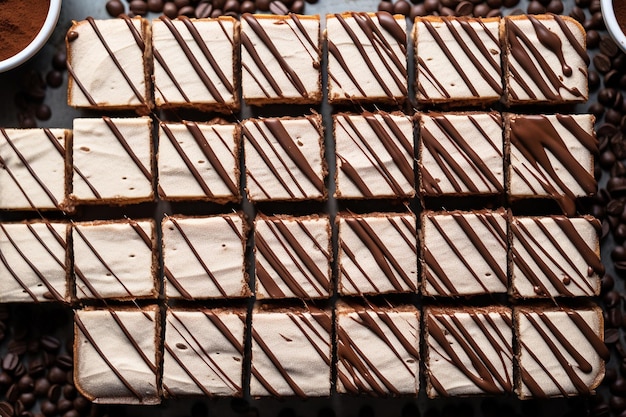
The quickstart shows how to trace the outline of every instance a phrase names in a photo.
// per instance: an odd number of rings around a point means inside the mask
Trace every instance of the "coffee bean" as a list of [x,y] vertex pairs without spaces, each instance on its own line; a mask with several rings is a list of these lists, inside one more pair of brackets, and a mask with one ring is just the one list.
[[18,401],[22,403],[26,409],[30,409],[36,403],[36,399],[35,395],[31,392],[23,392],[20,396],[18,400]]
[[14,411],[13,407],[10,403],[5,401],[1,401],[0,404],[0,417],[13,417],[14,413]]
[[212,18],[217,18],[223,15],[223,11],[221,9],[215,8],[212,10],[211,17]]
[[[461,1],[462,0],[440,0],[441,7],[456,8]],[[414,0],[413,3],[416,3]]]
[[72,369],[73,367],[73,361],[72,357],[67,354],[62,354],[57,357],[56,364],[62,369],[67,371]]
[[55,70],[50,70],[46,75],[46,81],[47,85],[53,88],[57,88],[61,86],[63,83],[63,74],[61,71]]
[[602,88],[598,93],[597,98],[599,102],[603,105],[608,107],[612,107],[614,105],[616,97],[617,97],[617,92],[615,89],[611,88]]
[[275,0],[270,2],[269,7],[270,12],[271,12],[276,15],[284,15],[288,14],[289,10],[288,9],[283,2]]
[[486,4],[491,8],[494,9],[502,7],[502,0],[486,0]]
[[45,400],[41,402],[40,407],[40,411],[46,416],[53,416],[56,414],[57,410],[56,405],[48,400]]
[[157,13],[161,13],[163,10],[164,5],[164,1],[162,0],[148,0],[147,3],[148,10],[151,12]]
[[49,106],[43,103],[39,105],[38,104],[35,114],[36,118],[43,121],[48,120],[51,118],[51,110]]
[[175,4],[171,2],[168,2],[164,4],[163,10],[163,14],[167,17],[171,19],[177,18],[178,14],[178,8]]
[[609,71],[611,68],[612,63],[609,57],[601,53],[595,55],[593,59],[593,63],[596,69],[599,73],[603,74]]
[[439,10],[439,15],[442,16],[455,16],[456,14],[454,10],[450,8],[446,7],[441,7]]
[[519,4],[519,0],[503,0],[503,6],[507,8],[512,8],[518,5]]
[[586,36],[586,42],[587,48],[592,49],[599,47],[600,39],[601,38],[597,30],[588,30]]
[[[256,6],[254,2],[255,1],[248,0],[244,0],[243,2],[242,0],[240,7],[240,11],[242,14],[245,13],[254,13],[256,10]],[[302,7],[304,7],[304,5],[302,2]],[[296,3],[295,1],[294,4]]]
[[16,402],[20,394],[19,391],[19,387],[18,389],[17,384],[13,383],[8,389],[6,393],[6,398],[9,402],[14,403]]
[[626,410],[626,398],[624,398],[616,396],[611,396],[609,400],[609,405],[612,411],[616,412],[620,412],[624,410]]
[[601,1],[599,0],[591,0],[588,7],[589,7],[590,12],[593,13],[600,12],[601,10]]
[[599,162],[602,168],[606,169],[610,169],[612,167],[616,160],[614,153],[608,150],[607,150],[600,155]]
[[17,354],[11,353],[7,353],[7,354],[3,359],[1,365],[2,369],[8,372],[12,372],[16,369],[19,362],[19,358]]
[[586,17],[584,11],[584,10],[579,7],[575,6],[576,7],[573,7],[569,14],[570,18],[571,17],[580,23],[584,22],[584,21]]
[[49,370],[48,374],[48,378],[52,384],[62,384],[65,382],[66,378],[66,372],[57,366],[54,366]]
[[599,44],[599,48],[602,53],[611,58],[616,56],[619,51],[617,44],[613,40],[610,36],[606,35],[601,37]]
[[142,0],[133,0],[129,3],[129,7],[130,11],[139,16],[144,16],[146,15],[148,11],[148,7],[146,2]]
[[179,9],[190,5],[190,0],[174,0],[174,3]]
[[78,395],[73,401],[73,407],[81,413],[87,411],[91,406],[91,404],[87,399],[80,395]]
[[108,14],[113,17],[117,17],[122,14],[124,13],[125,9],[123,3],[119,0],[109,0],[106,4],[106,9]]
[[405,0],[398,0],[394,3],[393,8],[393,13],[396,14],[401,14],[406,16],[410,14],[411,5]]
[[21,392],[32,392],[34,388],[34,381],[30,375],[26,374],[19,379],[17,383],[19,388]]
[[384,0],[379,2],[378,7],[377,6],[378,11],[382,11],[386,12],[393,13],[393,4],[392,2],[387,0]]
[[614,286],[614,280],[612,276],[608,274],[606,274],[601,278],[601,283],[602,291],[605,293],[611,290]]
[[181,16],[194,17],[195,15],[195,8],[192,6],[185,6],[181,8],[180,8],[178,12],[178,15]]
[[63,417],[80,417],[80,413],[76,410],[73,409],[66,412],[61,416]]
[[589,107],[587,111],[592,114],[597,118],[601,118],[604,113],[604,107],[602,104],[595,102]]
[[412,6],[410,14],[410,19],[414,21],[416,17],[428,15],[423,4],[416,4]]
[[50,382],[45,378],[43,377],[36,380],[35,379],[34,390],[35,395],[39,397],[46,396],[51,386]]
[[562,1],[560,0],[551,0],[546,7],[546,11],[550,13],[559,14],[561,14],[564,10],[564,6]]
[[197,5],[195,9],[195,17],[198,18],[206,18],[210,17],[213,8],[212,4],[207,1],[203,1]]
[[616,245],[611,252],[611,259],[617,262],[618,261],[622,261],[626,260],[626,249],[625,247],[621,245]]
[[437,0],[424,0],[423,4],[425,8],[426,12],[431,13],[437,11],[439,8],[439,1]]
[[457,6],[455,10],[456,14],[459,16],[470,16],[473,12],[474,7],[472,3],[468,1],[461,1]]
[[256,8],[260,11],[268,11],[269,9],[270,0],[255,0]]
[[540,2],[536,0],[533,0],[529,2],[527,9],[527,13],[532,14],[542,14],[546,13],[546,7]]
[[73,408],[73,404],[70,400],[62,398],[58,401],[56,405],[57,407],[57,413],[62,414],[72,409]]
[[621,124],[622,114],[618,111],[612,108],[611,108],[606,111],[605,116],[605,121],[614,125],[619,125]]
[[487,13],[486,17],[489,18],[501,17],[502,15],[502,11],[499,9],[492,9]]
[[473,15],[476,17],[486,17],[490,10],[489,6],[485,3],[481,3],[476,5],[475,4],[473,11]]
[[51,402],[56,403],[59,399],[62,393],[62,386],[58,384],[54,383],[56,384],[51,385],[47,393],[47,397]]

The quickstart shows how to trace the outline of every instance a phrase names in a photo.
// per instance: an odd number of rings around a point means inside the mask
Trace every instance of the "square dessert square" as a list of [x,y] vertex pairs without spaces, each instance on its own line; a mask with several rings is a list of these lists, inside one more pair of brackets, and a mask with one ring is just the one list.
[[69,273],[67,247],[68,224],[60,222],[50,222],[44,220],[16,223],[0,223],[0,303],[21,302],[42,302],[49,301],[64,302],[69,301],[68,284]]
[[132,300],[140,298],[156,298],[158,294],[156,250],[156,234],[154,220],[136,220],[127,219],[118,221],[75,222],[71,228],[76,294],[77,299],[111,299]]
[[472,105],[484,105],[498,101],[503,94],[501,56],[501,44],[499,36],[500,18],[441,17],[428,16],[417,18],[413,29],[416,63],[416,90],[418,103],[431,104],[440,104],[445,103],[451,106]]
[[507,228],[508,216],[505,210],[494,211],[482,210],[467,212],[456,211],[446,212],[435,212],[427,211],[422,214],[421,230],[422,254],[420,258],[421,266],[421,287],[425,296],[462,296],[499,293],[506,293],[508,288],[507,267],[507,257],[508,245]]
[[417,275],[418,247],[415,215],[411,213],[387,213],[355,214],[339,213],[338,218],[338,232],[339,242],[338,265],[339,293],[344,295],[379,294],[388,293],[411,293],[417,291]]
[[0,164],[2,168],[0,172],[0,209],[7,210],[65,210],[66,177],[65,168],[66,141],[71,132],[63,129],[10,129],[0,128]]
[[164,395],[168,397],[203,396],[211,397],[220,396],[242,396],[244,341],[244,333],[246,318],[246,310],[233,308],[234,309],[210,309],[190,310],[168,309],[166,316],[162,385]]
[[248,287],[244,256],[246,241],[246,226],[240,214],[230,214],[200,217],[167,216],[162,223],[162,245],[165,281],[165,293],[168,298],[176,299],[180,298],[191,300],[197,299],[247,297],[250,292]]
[[504,54],[503,58],[505,90],[504,100],[508,105],[541,103],[552,104],[583,102],[588,100],[588,70],[589,58],[586,51],[586,36],[584,28],[573,18],[551,14],[534,16],[530,15],[508,16],[503,18],[501,28]]
[[246,188],[248,198],[253,201],[261,201],[284,200],[288,201],[305,200],[321,200],[326,198],[327,192],[324,182],[327,171],[324,155],[323,130],[320,115],[312,115],[307,117],[251,119],[245,120],[242,124],[243,141],[245,150]]
[[235,69],[238,61],[239,35],[239,24],[234,18],[225,16],[213,19],[194,19],[186,18],[171,20],[164,16],[152,21],[152,48],[154,71],[154,85],[155,105],[160,108],[193,108],[204,111],[217,111],[229,114],[239,109],[238,88],[238,73]]
[[600,279],[605,271],[600,259],[599,231],[601,226],[598,220],[590,216],[578,218],[568,218],[564,216],[546,216],[544,217],[514,217],[511,225],[512,243],[512,291],[514,295],[523,298],[547,297],[551,298],[561,296],[571,297],[599,295],[601,283]]
[[429,398],[474,395],[498,395],[512,392],[514,383],[513,376],[513,325],[511,309],[494,305],[486,307],[465,307],[461,308],[427,307],[425,311],[425,348],[424,357],[426,369],[426,391]]
[[521,399],[529,398],[568,397],[576,395],[591,395],[604,377],[605,361],[609,359],[610,353],[603,340],[604,331],[602,310],[597,306],[573,309],[566,307],[556,307],[550,306],[514,308],[516,326],[515,331],[517,342],[516,360],[519,365],[519,374],[515,391]]
[[352,102],[370,102],[403,103],[407,98],[407,45],[406,20],[403,15],[392,15],[386,12],[369,13],[357,12],[347,12],[342,14],[330,14],[326,16],[326,24],[325,35],[328,45],[328,98],[331,103]]
[[72,177],[70,201],[80,204],[101,204],[106,203],[125,204],[152,201],[154,197],[154,175],[152,170],[153,148],[151,119],[146,117],[138,118],[110,118],[105,116],[101,118],[75,118],[71,150]]
[[261,306],[254,310],[252,316],[252,341],[250,396],[297,397],[326,397],[330,396],[331,380],[331,339],[332,323],[331,312],[313,307],[307,308],[276,308]]
[[422,114],[419,118],[419,176],[420,180],[419,191],[422,196],[438,196],[447,195],[462,196],[503,194],[504,190],[504,153],[503,124],[501,114],[494,112],[487,113],[432,113]]
[[336,183],[336,198],[380,198],[413,197],[415,190],[413,123],[410,117],[400,113],[392,113],[376,112],[357,115],[349,114],[340,114],[333,116],[335,148],[337,162]]
[[384,307],[347,305],[342,303],[338,305],[336,314],[337,354],[337,389],[338,393],[365,394],[380,396],[417,395],[419,388],[419,311],[413,306]]
[[68,105],[79,108],[91,108],[105,110],[124,110],[133,109],[142,114],[148,114],[152,105],[150,77],[148,61],[150,56],[149,22],[139,17],[131,18],[123,16],[123,18],[98,20],[89,17],[85,20],[73,23],[66,36],[68,80]]
[[331,263],[332,255],[330,221],[327,216],[289,216],[283,215],[269,216],[259,215],[255,221],[255,237],[256,293],[257,298],[289,298],[294,297],[307,299],[316,298],[328,298],[332,292],[331,271]]
[[202,200],[222,203],[240,200],[239,179],[240,172],[239,167],[240,133],[238,125],[227,123],[201,123],[186,121],[182,123],[160,123],[159,136],[159,147],[157,157],[159,191],[163,200]]
[[101,309],[89,308],[76,310],[74,314],[74,383],[80,394],[94,403],[107,404],[144,404],[148,405],[160,403],[159,374],[160,352],[160,324],[158,307]]
[[322,98],[321,77],[321,56],[320,23],[319,15],[264,15],[244,13],[241,17],[241,42],[242,92],[243,98],[248,104],[257,105],[276,103],[305,104],[310,103],[320,103]]
[[507,144],[510,148],[509,183],[509,191],[511,199],[532,198],[542,198],[555,199],[567,216],[572,216],[576,213],[575,198],[590,196],[596,193],[597,185],[594,175],[594,155],[598,150],[598,144],[593,128],[595,117],[589,114],[567,115],[558,114],[550,115],[522,115],[506,114],[505,118],[506,126],[505,130]]

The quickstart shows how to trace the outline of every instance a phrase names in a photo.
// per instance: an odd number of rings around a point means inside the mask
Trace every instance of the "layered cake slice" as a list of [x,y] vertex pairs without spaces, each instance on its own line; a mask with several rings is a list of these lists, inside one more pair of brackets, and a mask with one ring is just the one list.
[[384,307],[351,305],[340,303],[337,308],[336,316],[337,372],[337,389],[338,393],[365,394],[378,396],[417,395],[419,388],[419,311],[413,306]]
[[512,392],[514,383],[513,372],[513,325],[511,308],[495,306],[485,307],[467,307],[461,308],[427,307],[425,313],[425,348],[424,357],[426,369],[427,394],[429,398],[474,395],[498,395]]
[[355,12],[347,12],[342,14],[330,14],[326,16],[326,24],[325,35],[328,46],[328,98],[331,103],[352,102],[376,102],[401,103],[407,100],[407,49],[406,18],[401,15],[392,15],[386,12],[369,13]]
[[0,128],[0,197],[0,210],[61,210],[66,209],[65,204],[66,181],[65,170],[66,144],[71,132],[61,129],[10,129]]
[[136,307],[123,308],[119,307],[115,309],[103,309],[87,308],[74,311],[74,384],[82,396],[95,403],[106,404],[143,404],[147,405],[160,403],[159,375],[160,351],[159,346],[160,323],[158,307],[147,307],[140,309]]
[[310,216],[302,217],[278,215],[274,216],[265,216],[261,215],[256,218],[254,235],[255,247],[256,293],[257,298],[287,298],[296,297],[305,299],[330,297],[331,292],[331,265],[332,255],[330,221],[327,216]]
[[243,141],[245,150],[246,188],[248,198],[253,201],[262,201],[283,200],[287,201],[308,200],[321,200],[326,198],[327,192],[324,182],[327,171],[325,160],[321,116],[313,115],[297,118],[281,118],[247,119],[242,124]]
[[413,125],[410,117],[400,113],[391,113],[378,112],[355,115],[351,114],[340,114],[333,116],[335,148],[337,162],[336,179],[336,198],[381,198],[412,197],[415,192]]
[[239,79],[237,70],[239,43],[239,24],[234,18],[225,16],[213,19],[191,19],[183,16],[171,21],[166,15],[152,21],[152,48],[154,71],[154,97],[156,106],[162,108],[193,108],[205,111],[217,111],[231,114],[239,109],[238,88]]
[[568,218],[564,216],[549,216],[544,217],[514,217],[511,225],[512,243],[512,290],[514,295],[524,298],[570,296],[597,296],[600,292],[600,279],[604,272],[600,257],[599,232],[601,226],[598,220],[589,216],[580,218]]
[[554,199],[568,216],[573,216],[576,212],[576,198],[590,196],[596,193],[597,185],[594,175],[594,156],[598,151],[598,142],[593,129],[595,118],[590,114],[570,115],[557,114],[551,115],[523,115],[505,114],[506,141],[510,149],[509,182],[509,193],[512,200],[535,198]]
[[338,269],[339,291],[341,295],[350,295],[396,293],[411,293],[417,291],[417,275],[418,247],[415,215],[411,213],[375,213],[362,215],[341,213],[338,215],[339,239]]
[[153,151],[152,128],[151,119],[147,117],[137,118],[112,118],[105,116],[101,118],[80,118],[74,119],[73,139],[71,144],[70,169],[73,172],[69,198],[73,204],[102,204],[106,203],[123,204],[151,201],[154,199],[154,176],[152,168]]
[[250,396],[295,397],[326,397],[330,395],[331,383],[331,341],[332,323],[331,312],[314,307],[306,308],[275,308],[267,306],[259,306],[252,313],[252,342]]
[[171,216],[165,218],[162,223],[162,239],[166,297],[173,299],[181,298],[191,300],[213,298],[236,298],[248,296],[250,292],[248,287],[244,256],[246,241],[246,226],[240,214],[228,214],[203,217],[193,217]]
[[117,19],[96,20],[90,17],[83,21],[73,23],[66,36],[68,80],[68,105],[79,108],[88,108],[114,110],[124,110],[133,109],[142,114],[148,114],[152,106],[150,80],[150,28],[148,21],[139,17],[131,18],[125,17]]
[[494,211],[485,210],[469,212],[433,212],[427,211],[422,214],[421,231],[422,254],[420,258],[421,266],[421,289],[426,296],[464,296],[484,294],[506,293],[508,288],[507,269],[507,252],[508,248],[507,225],[507,214],[504,210]]
[[470,105],[484,105],[498,101],[503,94],[501,56],[501,44],[499,36],[500,18],[461,18],[428,16],[416,18],[413,33],[415,47],[416,69],[416,90],[418,103],[429,104],[446,104],[455,106]]
[[276,103],[304,104],[309,103],[320,103],[322,98],[321,77],[321,48],[319,15],[264,15],[244,13],[241,17],[241,42],[242,92],[243,98],[248,104],[257,105]]
[[240,131],[237,124],[223,123],[201,123],[186,121],[182,123],[160,123],[159,136],[159,148],[157,156],[158,182],[162,199],[186,201],[195,200],[211,201],[222,203],[240,200],[239,176]]
[[505,87],[505,101],[508,105],[545,103],[550,104],[585,102],[588,98],[587,67],[590,61],[586,51],[586,36],[583,28],[574,18],[550,14],[536,16],[530,15],[508,16],[502,19],[501,32],[504,52],[503,56]]
[[244,309],[209,309],[189,310],[167,309],[165,331],[162,387],[165,397],[207,396],[207,397],[242,396],[244,341],[244,333],[246,316]]
[[605,361],[609,359],[610,353],[603,341],[603,319],[602,310],[597,306],[573,309],[566,307],[541,306],[543,307],[519,307],[514,310],[516,326],[517,348],[516,359],[519,364],[519,378],[516,382],[516,392],[521,399],[532,398],[567,397],[577,395],[591,395],[603,379],[605,368]]
[[68,223],[50,222],[42,220],[18,223],[0,223],[0,303],[19,302],[38,302],[53,301],[62,303],[69,301],[68,278],[69,262],[67,246]]
[[128,219],[117,221],[75,222],[71,229],[72,247],[76,297],[80,299],[109,299],[132,300],[143,298],[157,298],[159,290],[157,271],[156,234],[154,221],[148,220],[138,221]]
[[419,120],[419,192],[422,197],[432,197],[448,195],[461,196],[486,195],[501,195],[504,191],[504,159],[503,122],[499,113],[491,112],[489,113],[428,113],[420,115]]

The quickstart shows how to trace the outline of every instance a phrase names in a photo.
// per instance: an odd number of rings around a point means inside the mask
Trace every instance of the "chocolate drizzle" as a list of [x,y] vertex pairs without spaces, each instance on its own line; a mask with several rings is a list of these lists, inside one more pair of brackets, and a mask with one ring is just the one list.
[[[572,217],[576,212],[575,201],[577,197],[585,196],[594,194],[597,189],[597,183],[593,174],[593,165],[590,161],[578,161],[571,151],[572,147],[581,143],[592,156],[597,152],[598,142],[592,134],[581,127],[573,115],[561,115],[550,117],[543,115],[510,116],[510,140],[513,152],[517,151],[524,158],[520,160],[511,155],[511,171],[531,188],[535,196],[547,195],[556,200],[567,215]],[[564,169],[569,173],[576,186],[580,188],[582,192],[572,188],[563,178],[559,171]],[[567,137],[563,137],[556,128],[559,126],[567,130]],[[518,190],[511,190],[511,194],[515,197],[521,197]],[[538,190],[532,187],[537,182],[542,189]],[[553,158],[560,166],[553,165]],[[582,165],[587,162],[587,166]]]
[[[440,49],[451,67],[449,69],[457,74],[466,86],[470,96],[474,98],[499,98],[503,93],[500,62],[494,56],[493,49],[500,53],[500,41],[490,32],[498,30],[488,28],[482,20],[474,19],[452,19],[442,18],[442,24],[436,27],[428,17],[418,20],[417,25],[423,25],[426,30]],[[445,72],[448,68],[440,68],[444,64],[439,60],[425,60],[419,54],[420,42],[428,42],[418,35],[418,81],[417,88],[420,100],[427,100],[438,101],[442,99],[451,99],[468,98],[454,96],[447,90],[441,80],[441,70]],[[493,44],[488,48],[480,36],[479,32],[485,32],[488,38]],[[486,83],[489,91],[481,91],[479,84],[480,80]],[[444,35],[445,30],[454,39],[454,43],[447,41]],[[467,59],[472,66],[468,68],[461,64]],[[431,88],[435,88],[437,96],[429,92]],[[473,77],[473,71],[477,72],[480,77]],[[453,46],[458,46],[461,51],[453,50]]]
[[[408,119],[402,118],[385,113],[372,113],[366,112],[359,116],[345,115],[338,115],[334,116],[336,142],[338,141],[337,150],[338,168],[341,174],[338,181],[338,197],[378,197],[388,195],[412,195],[414,191],[414,181],[413,161],[415,157],[412,138],[408,135],[412,135],[412,127]],[[341,183],[342,175],[358,189],[358,195],[344,191]],[[358,123],[361,119],[365,120],[367,127],[363,127]],[[399,124],[406,122],[404,129]],[[387,190],[382,189],[383,185],[387,185]],[[367,184],[364,177],[368,178]],[[376,188],[375,194],[372,188]]]
[[[439,195],[443,193],[468,194],[491,193],[502,193],[504,189],[503,185],[504,179],[502,174],[496,176],[494,170],[503,170],[502,119],[497,113],[489,113],[487,118],[470,114],[466,116],[480,136],[475,139],[470,137],[470,132],[466,130],[460,131],[463,127],[459,122],[463,120],[456,116],[449,116],[445,114],[435,114],[423,116],[420,125],[420,133],[421,143],[424,148],[422,161],[426,152],[435,161],[436,165],[444,174],[445,178],[436,178],[427,163],[420,164],[421,186],[427,195]],[[486,143],[491,152],[499,156],[499,165],[495,167],[491,166],[484,160],[489,154],[479,152],[478,147]],[[488,132],[489,124],[496,124],[498,128],[498,137],[492,137]]]
[[[444,381],[452,376],[439,373],[433,362],[436,356],[453,366],[467,379],[463,382],[455,380],[454,387],[464,387],[460,394],[482,393],[489,394],[500,394],[512,391],[513,384],[512,377],[513,360],[512,333],[505,334],[502,329],[511,329],[513,324],[510,311],[504,309],[451,311],[432,308],[427,312],[427,341],[429,352],[430,367],[427,372],[428,382],[440,396],[451,396],[450,387]],[[490,349],[483,349],[482,343],[486,344]]]
[[[544,101],[561,102],[572,99],[562,95],[561,89],[576,100],[581,101],[586,99],[587,91],[580,91],[574,84],[575,80],[571,77],[576,73],[572,68],[583,71],[584,78],[581,82],[586,86],[586,65],[588,58],[582,47],[575,38],[570,29],[564,30],[567,26],[562,17],[551,15],[544,20],[555,20],[569,43],[564,46],[561,38],[547,27],[544,21],[530,15],[526,19],[531,22],[531,27],[534,31],[525,32],[527,26],[522,27],[518,24],[525,21],[512,18],[506,18],[506,35],[510,57],[508,61],[508,92],[513,102],[527,100],[519,93],[524,92],[532,101]],[[566,62],[566,47],[573,48],[581,62]],[[558,74],[547,60],[552,56],[556,56],[560,64],[561,70]],[[530,78],[531,84],[525,80]]]
[[[330,288],[330,261],[331,255],[328,219],[323,218],[319,220],[294,218],[288,221],[279,217],[271,217],[258,220],[255,235],[255,243],[257,251],[256,262],[256,272],[260,289],[271,298],[281,298],[295,296],[306,299],[329,296]],[[325,239],[320,241],[314,228],[320,228],[320,224],[324,232],[321,236]],[[324,258],[324,264],[320,264],[314,258],[313,254]],[[310,246],[316,249],[317,254],[311,252]],[[299,235],[304,234],[305,238]]]
[[[415,224],[413,218],[406,218],[401,215],[386,215],[384,219],[397,235],[398,240],[404,242],[408,250],[403,249],[399,250],[387,245],[376,232],[370,222],[382,218],[378,217],[342,216],[340,226],[340,259],[340,272],[343,289],[341,293],[359,293],[400,292],[415,291],[417,287],[417,280],[410,272],[416,270],[416,265],[399,256],[403,253],[417,253]],[[347,232],[341,231],[345,227],[353,233],[355,241],[348,239]],[[368,268],[367,264],[373,261],[376,268]],[[372,289],[362,287],[362,280]]]
[[[350,48],[355,48],[366,65],[357,73],[352,71],[353,62],[347,63],[343,57],[348,51],[345,45],[336,45],[337,34],[329,33],[328,42],[329,55],[336,60],[337,68],[333,68],[332,61],[329,66],[329,79],[339,91],[330,95],[331,100],[353,100],[378,98],[378,89],[382,89],[383,97],[394,102],[405,97],[407,93],[406,40],[406,35],[405,31],[395,18],[386,12],[379,12],[375,14],[354,12],[343,14],[329,15],[338,21],[343,31],[347,34],[351,41]],[[377,82],[374,89],[369,85],[372,78]],[[350,93],[351,89],[356,89],[359,94]],[[339,76],[339,69],[346,75]],[[339,81],[347,76],[348,80]]]

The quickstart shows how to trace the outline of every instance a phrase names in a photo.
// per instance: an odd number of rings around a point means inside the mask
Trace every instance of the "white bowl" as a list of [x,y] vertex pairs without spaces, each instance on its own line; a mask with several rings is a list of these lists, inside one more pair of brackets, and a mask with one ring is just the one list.
[[45,20],[39,32],[36,36],[25,48],[15,55],[4,60],[0,61],[0,73],[7,71],[22,64],[28,60],[39,51],[48,40],[52,34],[56,26],[60,13],[62,0],[50,0],[50,6]]
[[614,12],[613,4],[613,0],[601,0],[601,9],[604,22],[608,32],[622,50],[626,52],[626,36],[620,27]]

